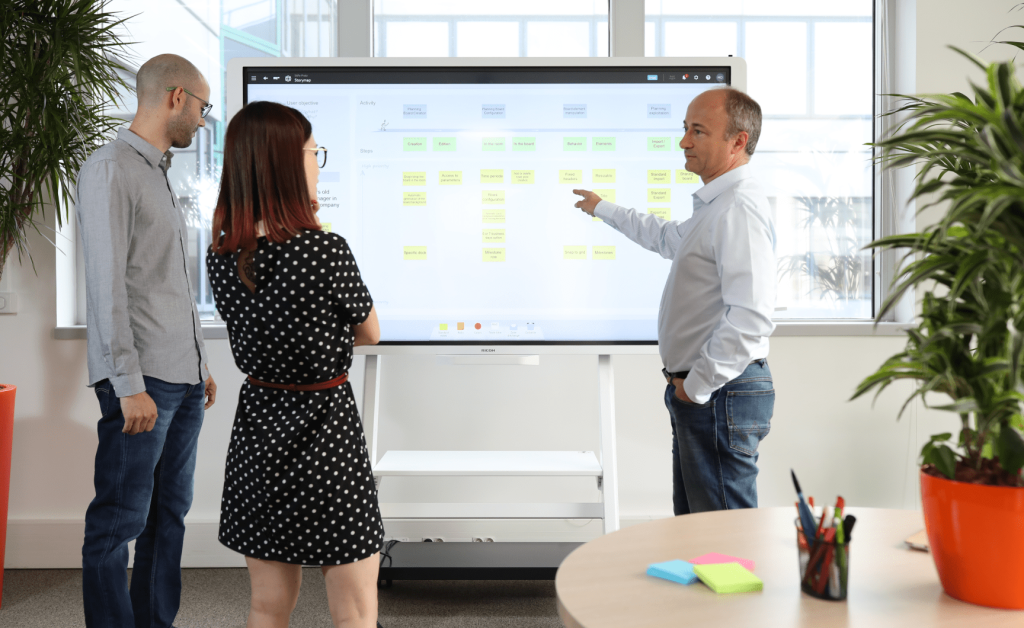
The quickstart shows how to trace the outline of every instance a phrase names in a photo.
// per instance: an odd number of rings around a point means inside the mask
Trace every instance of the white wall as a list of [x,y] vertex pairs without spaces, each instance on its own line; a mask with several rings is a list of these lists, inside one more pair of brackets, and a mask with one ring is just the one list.
[[[762,506],[787,505],[794,501],[787,470],[797,468],[806,492],[827,499],[841,492],[851,505],[915,508],[917,504],[916,453],[925,435],[956,424],[954,418],[913,405],[899,423],[894,419],[910,387],[891,387],[873,407],[870,400],[847,401],[857,382],[903,345],[899,337],[829,337],[774,337],[770,359],[778,395],[772,431],[761,447],[759,491]],[[93,494],[92,475],[97,404],[86,384],[85,341],[56,340],[55,254],[38,235],[32,242],[38,273],[11,260],[3,280],[20,298],[18,315],[0,315],[0,381],[18,385],[6,567],[71,567],[79,565],[83,514]],[[396,358],[387,363],[382,400],[381,449],[597,449],[596,357],[544,356],[540,367],[440,367],[429,358]],[[656,356],[615,357],[621,511],[624,523],[671,515],[670,435]],[[234,367],[227,340],[209,340],[210,367],[220,386],[219,402],[207,415],[201,439],[194,500],[184,558],[186,566],[241,564],[237,557],[216,544],[216,532],[224,459],[241,375]],[[953,42],[975,52],[996,32],[1024,15],[1007,13],[1013,1],[918,0],[917,91],[964,90],[967,67],[942,46]],[[386,481],[381,500],[452,501],[548,501],[597,499],[592,481],[450,480],[415,479]],[[600,525],[559,522],[391,523],[389,536],[490,536],[500,539],[588,539],[600,533]]]

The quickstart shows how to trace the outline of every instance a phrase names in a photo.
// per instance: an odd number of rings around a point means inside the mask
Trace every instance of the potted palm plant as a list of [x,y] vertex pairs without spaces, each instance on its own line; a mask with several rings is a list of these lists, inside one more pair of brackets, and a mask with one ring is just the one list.
[[936,434],[923,446],[921,474],[922,505],[931,550],[944,590],[954,598],[987,606],[1024,610],[1024,441],[1022,361],[1024,357],[1024,92],[1011,63],[987,64],[970,54],[957,50],[986,72],[986,85],[972,85],[973,99],[961,93],[905,98],[897,112],[908,116],[890,137],[874,144],[881,149],[878,159],[888,168],[919,167],[913,198],[926,207],[944,207],[940,220],[918,233],[889,236],[868,246],[907,251],[906,264],[896,278],[893,291],[877,313],[880,321],[906,293],[916,294],[921,306],[904,348],[858,385],[854,399],[873,389],[879,392],[897,380],[912,379],[916,387],[905,406],[918,397],[927,405],[940,396],[944,402],[933,407],[958,413],[962,424],[959,433]]
[[[19,261],[32,260],[27,241],[32,230],[45,236],[55,230],[46,226],[46,208],[54,206],[58,228],[68,220],[77,173],[90,153],[108,138],[115,127],[124,121],[105,115],[106,108],[130,89],[116,71],[122,68],[114,55],[125,57],[126,49],[116,31],[122,21],[106,11],[107,0],[6,0],[0,8],[0,35],[3,47],[0,63],[0,171],[0,277],[11,253],[17,251]],[[0,593],[2,582],[12,441],[15,386],[0,384]]]

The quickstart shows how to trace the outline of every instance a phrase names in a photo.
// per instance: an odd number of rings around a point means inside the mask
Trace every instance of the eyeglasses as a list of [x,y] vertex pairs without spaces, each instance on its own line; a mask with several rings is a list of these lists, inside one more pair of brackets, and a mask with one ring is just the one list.
[[303,148],[303,150],[312,151],[317,152],[317,160],[319,168],[324,168],[326,164],[327,156],[327,148],[319,146],[315,148]]
[[[213,105],[206,101],[193,94],[186,89],[182,87],[181,89],[188,95],[193,97],[203,103],[203,106],[201,110],[201,117],[205,119],[207,115],[212,109]],[[165,91],[171,92],[177,89],[177,87],[167,87]]]

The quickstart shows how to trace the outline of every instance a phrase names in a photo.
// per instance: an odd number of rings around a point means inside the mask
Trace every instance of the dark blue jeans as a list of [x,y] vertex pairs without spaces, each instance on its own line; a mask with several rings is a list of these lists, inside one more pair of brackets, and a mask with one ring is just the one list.
[[[87,509],[83,560],[83,590],[86,625],[90,628],[167,628],[171,626],[180,605],[181,579],[180,564],[184,531],[184,518],[191,505],[198,438],[204,415],[204,385],[172,384],[145,376],[146,389],[159,411],[154,430],[130,436],[123,433],[124,420],[119,400],[107,380],[95,385],[102,416],[98,424],[99,443],[96,456],[94,481],[96,496]],[[136,541],[130,593],[127,584],[128,542]]]
[[706,404],[685,403],[675,396],[675,386],[668,384],[664,398],[671,418],[673,436],[673,505],[675,515],[717,510],[757,507],[756,477],[759,443],[769,432],[775,397],[771,373],[766,360],[760,360],[748,366],[742,374],[715,392]]

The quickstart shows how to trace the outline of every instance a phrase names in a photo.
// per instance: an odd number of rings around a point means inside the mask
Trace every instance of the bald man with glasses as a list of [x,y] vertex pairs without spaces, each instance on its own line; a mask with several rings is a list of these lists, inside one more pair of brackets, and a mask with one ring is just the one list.
[[[96,496],[87,509],[83,561],[83,590],[86,625],[91,628],[171,628],[180,604],[181,582],[180,566],[185,516],[191,506],[198,437],[205,412],[216,400],[216,386],[207,369],[207,356],[188,269],[186,219],[166,176],[173,156],[168,149],[189,147],[210,109],[210,86],[196,67],[182,57],[168,54],[155,57],[141,67],[137,76],[138,110],[129,128],[120,128],[116,139],[93,152],[78,175],[76,211],[84,250],[86,281],[89,386],[94,388],[100,408],[94,480]],[[136,541],[130,591],[127,585],[128,543]]]

